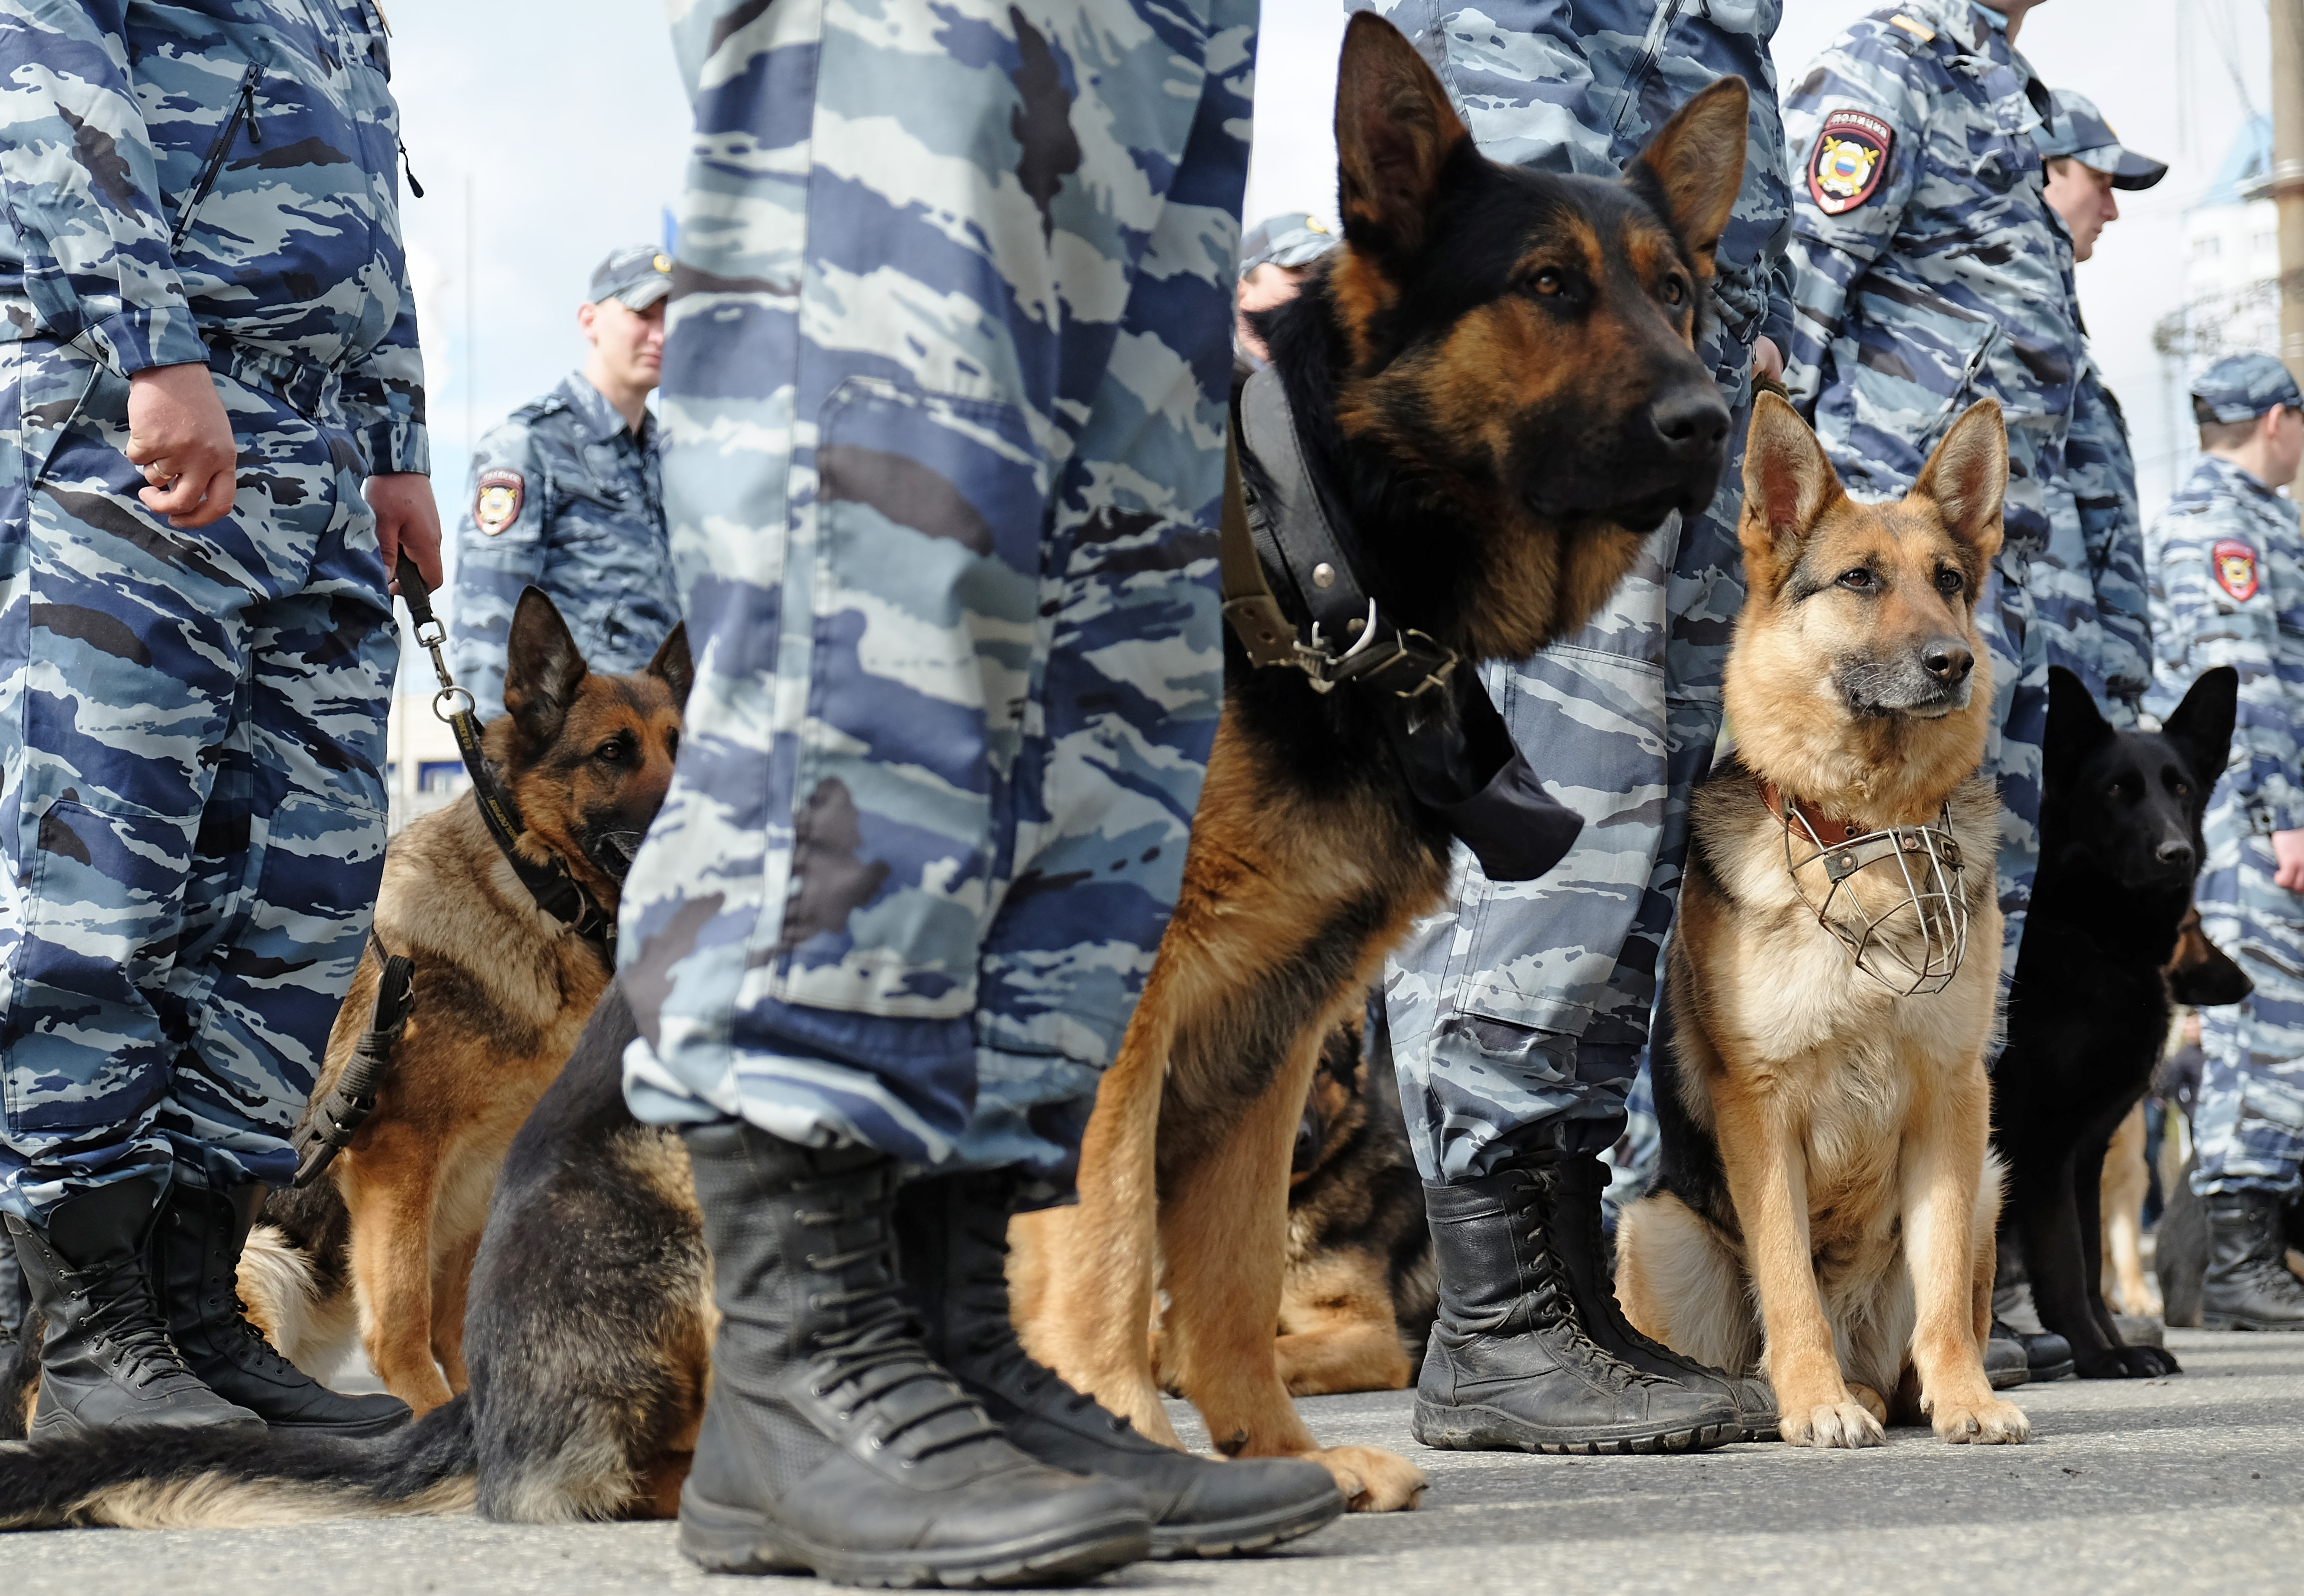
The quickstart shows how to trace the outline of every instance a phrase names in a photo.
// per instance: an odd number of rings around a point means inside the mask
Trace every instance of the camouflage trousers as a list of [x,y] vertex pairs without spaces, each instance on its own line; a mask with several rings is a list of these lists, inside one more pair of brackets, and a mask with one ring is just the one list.
[[2304,897],[2278,887],[2269,837],[2234,834],[2211,819],[2208,859],[2195,895],[2207,936],[2240,964],[2256,985],[2252,995],[2237,1004],[2201,1009],[2204,1071],[2193,1117],[2198,1161],[2192,1185],[2200,1195],[2254,1188],[2292,1195],[2304,1187]]
[[397,645],[359,456],[324,373],[253,354],[218,351],[214,367],[241,451],[234,511],[199,530],[171,528],[136,499],[144,480],[125,458],[127,383],[67,345],[0,342],[0,1075],[5,1096],[0,1205],[35,1220],[78,1189],[170,1168],[196,1180],[286,1182],[295,1163],[285,1138],[301,1110],[368,928],[385,845],[382,728]]
[[1062,1179],[1173,905],[1222,693],[1215,534],[1229,384],[1231,307],[1255,46],[1255,0],[970,0],[929,8],[711,0],[675,24],[697,116],[665,362],[666,518],[698,669],[673,790],[634,866],[623,905],[622,975],[643,1033],[626,1058],[626,1096],[640,1119],[659,1123],[737,1115],[790,1140],[855,1139],[921,1165],[1021,1165]]
[[1730,633],[1743,596],[1737,539],[1743,428],[1749,412],[1741,408],[1721,488],[1704,514],[1660,528],[1601,612],[1570,639],[1520,663],[1489,662],[1483,679],[1520,747],[1531,751],[1548,789],[1587,823],[1570,855],[1538,881],[1491,882],[1464,847],[1455,849],[1448,904],[1414,926],[1386,964],[1385,992],[1405,1118],[1423,1178],[1432,1182],[1487,1175],[1532,1136],[1563,1136],[1571,1146],[1597,1151],[1616,1141],[1648,1035],[1661,952],[1674,911],[1688,843],[1688,797],[1709,771],[1721,725],[1720,685]]
[[2004,1002],[2016,964],[2040,852],[2038,830],[2047,712],[2047,671],[2053,647],[2071,648],[2070,635],[2041,618],[2038,589],[2056,575],[2047,562],[2019,551],[2003,553],[1995,562],[1976,617],[1987,646],[1993,675],[1994,711],[1983,768],[1994,777],[2000,802],[2000,835],[1995,861],[1997,898],[2004,922],[1999,991]]

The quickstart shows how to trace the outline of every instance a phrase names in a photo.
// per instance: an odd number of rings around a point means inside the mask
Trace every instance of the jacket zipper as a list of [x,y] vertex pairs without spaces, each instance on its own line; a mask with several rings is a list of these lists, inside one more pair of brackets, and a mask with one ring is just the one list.
[[232,114],[208,155],[194,187],[182,204],[171,239],[172,247],[182,245],[195,211],[212,189],[243,122],[247,124],[252,143],[261,143],[261,132],[255,105],[255,90],[261,66],[251,62],[244,72]]

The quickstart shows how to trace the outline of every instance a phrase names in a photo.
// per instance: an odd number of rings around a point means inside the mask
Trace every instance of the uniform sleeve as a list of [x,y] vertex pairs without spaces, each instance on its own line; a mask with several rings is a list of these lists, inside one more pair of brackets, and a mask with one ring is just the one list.
[[407,285],[404,261],[400,269],[401,310],[385,341],[345,369],[343,379],[343,406],[363,451],[368,474],[429,473],[428,438],[426,424],[423,363],[418,341],[413,293]]
[[547,482],[533,432],[525,421],[514,419],[485,436],[474,459],[470,488],[458,526],[453,602],[450,613],[450,661],[457,682],[473,694],[477,713],[485,721],[500,715],[511,620],[522,589],[542,581],[546,551],[544,527]]
[[24,291],[50,332],[85,342],[112,368],[123,376],[155,367],[206,361],[207,356],[175,266],[156,156],[130,77],[124,38],[125,0],[0,0],[0,193],[23,254]]
[[[2156,523],[2147,543],[2153,582],[2151,608],[2156,659],[2156,709],[2168,714],[2198,674],[2217,665],[2232,665],[2240,676],[2238,714],[2227,777],[2234,798],[2274,831],[2304,828],[2304,805],[2298,790],[2299,730],[2288,686],[2279,677],[2278,605],[2264,573],[2266,553],[2261,529],[2221,504],[2191,511],[2171,510]],[[2252,593],[2242,600],[2218,578],[2218,544],[2243,545],[2252,554],[2251,570],[2238,586]]]
[[[1812,417],[1831,343],[1839,334],[1851,291],[1893,237],[1915,187],[1927,128],[1921,63],[1897,41],[1887,23],[1868,18],[1835,41],[1784,97],[1786,148],[1792,160],[1792,234],[1786,255],[1791,292],[1785,386],[1801,414]],[[1851,203],[1847,193],[1819,198],[1817,167],[1826,133],[1885,146],[1878,157],[1879,171],[1853,176],[1853,187],[1864,191]],[[1834,123],[1844,115],[1863,119],[1860,124]]]
[[2102,634],[2102,671],[2109,694],[2132,702],[2141,696],[2150,681],[2152,646],[2141,521],[2138,510],[2134,469],[2124,419],[2114,398],[2102,387],[2091,368],[2077,386],[2067,449],[2068,477],[2076,500]]

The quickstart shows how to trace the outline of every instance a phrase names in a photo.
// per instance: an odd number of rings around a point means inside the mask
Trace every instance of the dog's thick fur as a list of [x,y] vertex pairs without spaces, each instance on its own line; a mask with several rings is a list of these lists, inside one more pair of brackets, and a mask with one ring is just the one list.
[[[376,914],[377,937],[389,952],[413,959],[416,1002],[373,1113],[330,1168],[331,1182],[271,1196],[242,1259],[241,1288],[254,1320],[285,1356],[319,1378],[341,1363],[357,1313],[369,1361],[387,1388],[421,1415],[465,1389],[464,1331],[467,1283],[504,1150],[563,1062],[612,974],[602,950],[539,908],[490,839],[471,793],[395,837],[388,853]],[[504,714],[487,726],[482,745],[522,817],[521,849],[538,863],[555,860],[613,916],[624,871],[668,786],[691,668],[683,628],[675,629],[640,675],[591,674],[550,599],[531,587],[517,604],[509,638]],[[372,1013],[380,965],[369,949],[332,1032],[321,1087],[336,1078]]]
[[[1692,451],[1664,435],[1666,413],[1719,402],[1692,350],[1715,247],[1741,179],[1748,96],[1740,80],[1713,84],[1667,122],[1619,185],[1502,166],[1480,157],[1429,66],[1388,23],[1362,12],[1346,30],[1335,115],[1345,242],[1264,325],[1314,477],[1333,492],[1355,569],[1382,612],[1473,659],[1524,656],[1574,629],[1601,603],[1670,511],[1700,510],[1717,481],[1719,449]],[[1080,1204],[1020,1220],[1048,1262],[1046,1288],[1019,1293],[1019,1322],[1035,1355],[1156,1439],[1174,1441],[1147,1353],[1155,1285],[1167,1289],[1164,1358],[1225,1452],[1318,1457],[1359,1509],[1411,1506],[1422,1476],[1399,1457],[1363,1448],[1321,1451],[1292,1405],[1273,1355],[1286,1247],[1289,1151],[1324,1038],[1360,1000],[1385,951],[1444,891],[1450,836],[1436,815],[1416,805],[1369,703],[1350,687],[1322,697],[1292,670],[1254,671],[1227,637],[1227,696],[1190,844],[1179,903],[1115,1063],[1104,1077],[1082,1149]]]
[[[2225,764],[2236,713],[2238,675],[2227,666],[2203,673],[2158,733],[2119,732],[2105,722],[2079,677],[2052,668],[2041,814],[2042,854],[2009,1003],[2007,1042],[1995,1077],[1995,1145],[2011,1171],[2002,1245],[2019,1247],[2041,1324],[2071,1342],[2077,1372],[2084,1378],[2150,1377],[2176,1372],[2176,1359],[2162,1347],[2125,1346],[2102,1298],[2100,1208],[2105,1157],[2113,1133],[2146,1093],[2171,1021],[2169,977],[2206,846],[2200,830],[2209,794]],[[2205,960],[2182,976],[2189,991],[2212,984],[2213,963]]]
[[622,1100],[622,1057],[638,1030],[622,994],[611,986],[570,1058],[510,1144],[474,1265],[465,1342],[470,1388],[405,1429],[369,1440],[128,1431],[32,1442],[0,1454],[0,1530],[100,1524],[133,1528],[249,1527],[320,1519],[478,1511],[496,1521],[538,1523],[675,1516],[707,1392],[716,1314],[686,1153],[675,1131],[635,1123]]
[[[1995,900],[1995,798],[1978,768],[1993,699],[1974,608],[2002,538],[2006,443],[1996,405],[1981,401],[1953,424],[1901,503],[1863,506],[1848,498],[1814,436],[1783,400],[1763,394],[1750,422],[1740,530],[1749,586],[1724,681],[1741,753],[1696,793],[1691,850],[1667,973],[1670,1043],[1653,1055],[1664,1161],[1658,1186],[1620,1221],[1618,1291],[1635,1325],[1683,1354],[1737,1372],[1766,1364],[1788,1442],[1821,1446],[1878,1445],[1890,1411],[1926,1413],[1944,1440],[2021,1441],[2028,1421],[1991,1390],[1984,1372],[1999,1184],[1986,1154],[1989,1087],[1983,1055],[1994,1025],[2001,921]],[[1821,857],[1792,873],[1784,829],[1755,777],[1858,831],[1936,823],[1946,805],[1961,856],[1970,921],[1964,960],[1941,992],[1904,997],[1863,971],[1817,916],[1828,887]],[[1867,867],[1842,882],[1872,916],[1906,900],[1895,871]],[[1910,966],[1922,961],[1910,913],[1891,925]]]

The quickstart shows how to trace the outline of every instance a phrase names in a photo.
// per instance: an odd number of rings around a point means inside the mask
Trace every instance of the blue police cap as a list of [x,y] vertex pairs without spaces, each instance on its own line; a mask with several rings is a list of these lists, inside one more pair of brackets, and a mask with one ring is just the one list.
[[671,259],[656,244],[626,246],[611,253],[592,274],[589,303],[614,297],[633,311],[644,311],[668,294],[671,287]]
[[2191,384],[2191,395],[2208,409],[2216,423],[2249,421],[2281,406],[2304,408],[2304,393],[2282,362],[2267,354],[2253,353],[2227,357],[2210,367]]
[[2090,99],[2071,90],[2052,90],[2052,121],[2033,135],[2042,159],[2071,157],[2093,169],[2112,176],[2113,188],[2130,190],[2148,189],[2157,183],[2168,171],[2167,164],[2153,160],[2123,148],[2108,122]]
[[1299,211],[1270,217],[1242,235],[1239,274],[1243,277],[1259,266],[1269,264],[1288,267],[1305,266],[1337,244],[1337,235],[1319,218]]

